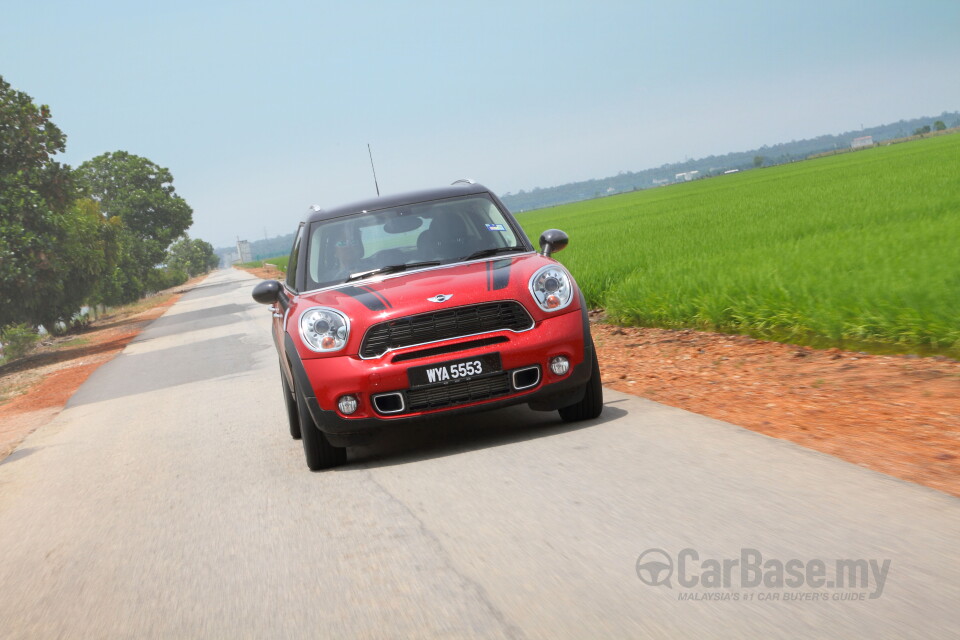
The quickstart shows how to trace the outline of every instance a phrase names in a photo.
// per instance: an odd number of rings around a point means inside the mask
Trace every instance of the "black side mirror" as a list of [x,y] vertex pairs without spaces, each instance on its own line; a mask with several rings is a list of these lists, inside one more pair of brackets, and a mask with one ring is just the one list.
[[544,256],[548,257],[553,253],[560,251],[567,246],[569,239],[566,233],[557,229],[550,229],[540,234],[539,243],[541,249],[540,253]]
[[272,304],[278,301],[281,288],[281,284],[276,280],[265,280],[256,285],[251,295],[255,301],[262,304]]

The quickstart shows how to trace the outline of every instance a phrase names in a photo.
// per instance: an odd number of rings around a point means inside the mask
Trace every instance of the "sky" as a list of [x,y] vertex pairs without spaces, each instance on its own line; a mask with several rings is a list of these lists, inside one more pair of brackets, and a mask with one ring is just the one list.
[[67,150],[56,158],[74,167],[104,152],[122,150],[148,158],[173,172],[175,189],[194,209],[191,234],[219,246],[291,233],[310,205],[332,206],[376,195],[367,144],[371,147],[381,194],[440,186],[466,176],[502,194],[641,170],[687,159],[738,151],[960,109],[960,3],[955,0],[803,0],[648,2],[644,0],[435,2],[217,1],[195,0],[145,3],[116,0],[21,2],[0,0],[0,77],[52,110],[52,119],[67,135]]

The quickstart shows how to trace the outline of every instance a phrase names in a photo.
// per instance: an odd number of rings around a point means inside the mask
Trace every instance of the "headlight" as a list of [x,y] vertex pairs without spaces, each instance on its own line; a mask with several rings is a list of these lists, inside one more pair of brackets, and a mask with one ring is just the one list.
[[307,310],[300,317],[299,325],[301,338],[310,349],[317,352],[330,352],[342,349],[346,344],[349,337],[349,321],[344,315],[332,309],[321,307],[315,307]]
[[529,284],[530,291],[537,303],[544,311],[553,312],[564,308],[569,305],[573,297],[573,289],[571,277],[560,266],[549,265],[538,270],[532,277]]

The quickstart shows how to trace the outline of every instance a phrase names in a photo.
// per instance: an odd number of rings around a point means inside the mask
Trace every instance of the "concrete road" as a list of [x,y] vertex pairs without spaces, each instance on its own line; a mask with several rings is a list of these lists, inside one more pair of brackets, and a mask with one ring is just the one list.
[[[399,428],[374,446],[352,449],[347,467],[314,474],[305,468],[301,444],[288,437],[267,311],[249,299],[254,280],[240,272],[220,271],[184,297],[113,361],[96,371],[55,420],[31,436],[0,467],[0,638],[175,638],[460,637],[556,638],[731,637],[946,638],[960,631],[960,501],[784,442],[610,390],[602,419],[574,426],[524,408]],[[850,561],[864,573],[839,587],[835,560]]]

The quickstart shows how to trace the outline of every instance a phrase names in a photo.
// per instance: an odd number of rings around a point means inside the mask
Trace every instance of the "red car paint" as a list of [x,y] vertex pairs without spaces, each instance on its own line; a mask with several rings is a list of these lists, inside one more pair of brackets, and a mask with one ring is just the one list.
[[[558,263],[535,253],[432,268],[418,273],[392,275],[355,285],[347,285],[295,297],[285,318],[275,319],[292,338],[303,361],[320,406],[326,410],[335,410],[337,398],[345,394],[357,394],[361,407],[347,419],[378,417],[389,420],[392,416],[377,416],[369,403],[369,395],[408,388],[407,369],[496,351],[501,354],[503,369],[508,370],[536,364],[542,365],[543,377],[537,386],[503,398],[526,395],[565,376],[556,376],[549,370],[549,358],[563,354],[571,360],[571,370],[583,361],[584,341],[579,298],[559,312],[549,313],[530,303],[528,281],[535,271],[546,264]],[[485,302],[495,299],[519,301],[533,318],[535,327],[525,332],[497,331],[482,334],[487,337],[505,337],[507,342],[464,351],[442,354],[394,364],[393,357],[424,348],[424,344],[393,350],[379,358],[362,360],[358,354],[365,327],[396,318]],[[350,339],[341,353],[317,353],[305,346],[296,328],[301,312],[316,306],[332,307],[344,312],[351,321]],[[382,303],[383,309],[372,310],[354,295],[345,294],[344,289],[352,291],[359,289]],[[493,290],[491,272],[504,269],[506,285]],[[428,343],[432,348],[461,342],[462,337]],[[428,298],[442,293],[452,296],[443,303],[428,302]],[[444,411],[406,413],[402,417]],[[460,406],[471,406],[484,403],[478,402]]]

